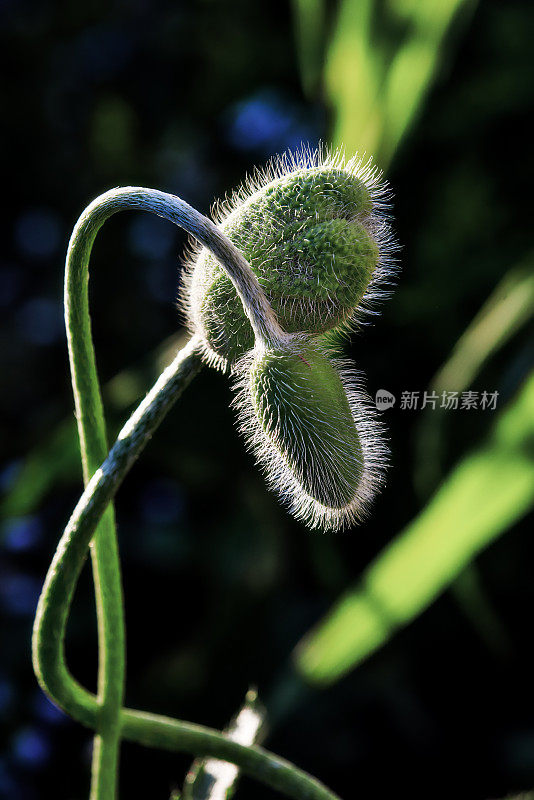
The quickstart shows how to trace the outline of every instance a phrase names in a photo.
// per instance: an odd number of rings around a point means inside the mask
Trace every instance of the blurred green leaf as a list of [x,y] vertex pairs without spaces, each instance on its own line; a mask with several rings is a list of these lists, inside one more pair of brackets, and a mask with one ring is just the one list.
[[499,416],[485,444],[461,460],[420,515],[399,534],[366,571],[358,586],[346,594],[328,615],[300,644],[295,653],[297,669],[306,680],[316,684],[331,684],[357,665],[388,640],[397,629],[410,621],[430,604],[477,554],[525,514],[534,505],[534,374],[531,374],[518,395]]
[[319,83],[322,73],[326,33],[325,29],[326,15],[325,0],[293,0],[293,8],[296,42],[301,76],[304,90],[307,95],[312,95]]
[[[234,794],[239,778],[239,768],[232,764],[212,758],[195,760],[186,778],[183,789],[183,800],[229,800]],[[232,740],[245,745],[259,744],[263,739],[265,731],[265,709],[258,699],[256,690],[250,689],[246,696],[244,705],[225,730],[226,735]]]
[[327,94],[334,107],[335,115],[335,127],[332,144],[344,146],[348,153],[365,151],[375,153],[382,134],[384,123],[382,106],[380,100],[380,86],[382,79],[383,62],[379,50],[371,45],[371,22],[374,5],[373,0],[345,0],[340,7],[336,25],[328,48],[325,69],[325,86]]
[[11,486],[0,504],[0,517],[6,519],[12,517],[17,517],[32,513],[39,505],[43,498],[52,487],[57,486],[65,480],[72,479],[72,475],[78,475],[81,481],[81,469],[75,419],[63,422],[46,438],[44,442],[32,450],[23,461]]
[[390,2],[391,9],[401,12],[404,8],[408,31],[388,67],[383,92],[384,120],[384,128],[379,149],[385,162],[389,161],[420,110],[433,83],[442,57],[442,46],[446,35],[462,6],[475,6],[471,0],[441,0],[437,2],[403,2]]
[[511,795],[506,798],[506,800],[534,800],[534,792],[525,792],[527,793],[522,793],[518,795]]
[[[348,153],[364,151],[374,155],[382,166],[387,165],[419,112],[436,76],[442,57],[442,45],[461,9],[475,8],[474,0],[441,0],[437,2],[412,2],[408,0],[391,0],[386,5],[369,0],[343,0],[327,53],[325,72],[325,90],[335,110],[334,145],[344,147]],[[383,35],[381,40],[376,34],[377,29]],[[387,39],[384,31],[392,32]],[[314,49],[310,40],[308,50]],[[375,24],[378,15],[380,24]]]
[[[484,365],[495,352],[505,345],[522,326],[532,318],[534,306],[534,274],[532,270],[534,254],[530,254],[520,265],[510,270],[499,283],[453,348],[452,353],[430,383],[430,390],[438,393],[452,390],[460,392],[469,388]],[[510,646],[506,632],[490,599],[485,592],[482,579],[475,564],[470,564],[452,583],[451,590],[459,605],[481,638],[494,653],[502,653],[509,650]],[[436,486],[442,474],[442,464],[447,418],[446,412],[438,406],[435,410],[428,409],[422,416],[416,439],[415,484],[421,497],[428,497]]]
[[[462,391],[468,389],[489,358],[509,341],[517,331],[533,317],[534,309],[534,252],[518,266],[510,270],[501,281],[457,342],[447,360],[430,382],[429,390],[440,394],[444,391]],[[422,416],[416,438],[415,483],[421,497],[427,497],[437,484],[441,476],[442,453],[445,433],[446,412],[438,406],[435,410],[429,410]]]
[[510,270],[501,281],[455,345],[450,356],[431,382],[430,386],[434,391],[453,390],[461,391],[468,387],[490,356],[510,339],[520,327],[534,316],[534,253],[530,253],[522,264]]
[[[57,485],[72,483],[73,475],[81,477],[80,454],[74,416],[62,422],[47,435],[24,459],[14,481],[0,503],[0,518],[23,516],[34,512],[47,494]],[[103,389],[104,401],[110,412],[108,423],[110,438],[117,432],[124,414],[150,387],[155,378],[172,359],[173,355],[184,344],[184,335],[178,334],[167,339],[137,367],[123,370],[106,383]]]
[[481,639],[494,655],[502,656],[510,653],[512,646],[509,635],[484,587],[480,570],[476,564],[472,563],[468,565],[452,583],[450,590],[457,603]]

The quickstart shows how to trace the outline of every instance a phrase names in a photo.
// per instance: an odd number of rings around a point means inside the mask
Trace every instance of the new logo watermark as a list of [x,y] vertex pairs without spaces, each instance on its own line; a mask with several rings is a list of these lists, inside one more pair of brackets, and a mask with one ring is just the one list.
[[[471,410],[494,411],[497,407],[499,392],[477,391],[444,391],[440,393],[423,391],[410,391],[406,390],[401,392],[399,410],[422,410],[427,408],[449,410]],[[384,389],[379,389],[375,396],[375,405],[380,412],[393,407],[397,399],[395,395]]]
[[396,399],[394,395],[388,391],[384,389],[379,389],[375,396],[375,404],[378,410],[382,411],[392,407],[395,405]]

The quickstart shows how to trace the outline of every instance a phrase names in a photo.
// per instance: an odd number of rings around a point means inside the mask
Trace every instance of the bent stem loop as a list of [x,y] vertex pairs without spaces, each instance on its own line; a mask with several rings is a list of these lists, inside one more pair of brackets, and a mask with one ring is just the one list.
[[[59,544],[39,600],[33,636],[33,662],[40,684],[52,699],[76,720],[96,731],[91,792],[92,800],[114,800],[117,790],[118,752],[121,737],[154,746],[231,760],[248,774],[294,798],[314,800],[336,800],[336,796],[309,775],[259,748],[241,746],[227,740],[223,734],[176,720],[122,708],[124,689],[124,626],[121,581],[112,499],[120,484],[157,426],[201,367],[202,342],[196,337],[179,353],[126,424],[108,456],[104,416],[91,333],[88,298],[88,265],[93,243],[100,226],[116,211],[128,209],[148,210],[183,227],[214,253],[233,281],[259,343],[274,345],[288,341],[247,261],[214,224],[177,197],[154,190],[139,188],[114,189],[97,198],[82,214],[72,234],[67,256],[65,280],[65,311],[70,360],[84,477],[86,487]],[[92,557],[98,618],[99,650],[98,696],[93,695],[77,682],[66,667],[64,649],[65,632],[73,594],[90,543]]]
[[[34,657],[43,688],[50,692],[61,693],[61,687],[43,683],[43,672],[60,683],[63,674],[57,672],[57,655],[63,648],[62,634],[68,613],[67,597],[72,595],[85,555],[88,544],[105,511],[129,470],[165,416],[200,368],[201,343],[195,336],[178,354],[124,426],[108,456],[92,477],[70,518],[49,571],[39,606],[34,641]],[[120,737],[147,745],[202,756],[210,756],[235,763],[249,775],[298,800],[338,800],[335,795],[309,775],[288,762],[260,748],[243,746],[229,740],[221,733],[193,724],[129,709],[122,709],[120,715]],[[93,728],[98,718],[98,707],[94,696],[82,689],[85,701],[83,707],[76,706],[77,720]]]
[[[179,197],[157,190],[138,187],[126,187],[111,190],[99,196],[85,209],[74,228],[69,245],[65,286],[67,329],[73,330],[69,323],[69,307],[74,310],[76,299],[69,303],[67,298],[68,282],[72,289],[79,289],[79,280],[88,279],[87,264],[96,234],[105,221],[120,210],[144,210],[166,219],[183,228],[214,254],[233,282],[254,331],[256,339],[267,344],[275,345],[287,340],[287,334],[282,330],[266,296],[249,264],[228,237],[224,235],[214,223]],[[73,260],[80,261],[80,268],[73,262],[73,269],[69,270],[69,261]]]
[[[121,210],[145,210],[163,217],[185,229],[213,252],[233,281],[258,340],[272,342],[283,336],[272,310],[250,267],[241,254],[213,223],[179,198],[159,191],[140,187],[128,187],[111,190],[95,199],[82,214],[73,231],[67,254],[65,278],[65,312],[70,361],[85,485],[106,456],[108,448],[106,438],[105,424],[92,340],[88,298],[89,259],[97,232],[109,217]],[[113,508],[105,513],[91,546],[99,641],[98,697],[100,708],[93,753],[91,798],[102,800],[115,797],[119,740],[118,718],[124,695],[124,627],[121,579]],[[73,697],[81,698],[79,690],[65,670],[63,683]]]
[[64,646],[65,630],[72,597],[90,542],[123,478],[165,415],[201,367],[199,340],[194,338],[178,354],[172,363],[164,372],[123,428],[108,456],[91,478],[75,509],[60,541],[47,575],[38,606],[34,628],[33,645],[34,666],[41,686],[67,713],[83,724],[98,729],[100,707],[95,696],[74,681],[65,664]]

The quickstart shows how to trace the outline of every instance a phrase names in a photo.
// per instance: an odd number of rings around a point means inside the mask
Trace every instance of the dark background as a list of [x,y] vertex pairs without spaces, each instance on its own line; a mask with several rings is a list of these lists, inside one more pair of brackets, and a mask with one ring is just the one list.
[[[50,797],[78,800],[87,796],[91,735],[56,711],[38,690],[31,666],[29,644],[34,607],[57,541],[80,492],[62,308],[63,260],[72,225],[93,196],[116,185],[146,185],[176,193],[203,211],[271,155],[303,142],[329,141],[336,113],[319,86],[310,97],[301,88],[291,7],[284,3],[155,1],[69,3],[4,0],[1,5],[3,154],[6,169],[0,282],[2,407],[0,487],[7,498],[30,456],[36,472],[28,496],[6,506],[0,541],[0,797],[21,800]],[[290,656],[295,645],[386,543],[420,510],[426,498],[416,481],[419,413],[394,409],[387,414],[393,465],[386,488],[365,526],[337,535],[312,534],[289,517],[269,492],[235,430],[228,378],[206,369],[187,391],[128,478],[117,499],[128,637],[127,704],[223,728],[253,683],[269,703],[291,679]],[[532,680],[532,519],[515,525],[476,561],[493,624],[481,629],[455,593],[446,592],[419,618],[361,666],[328,690],[304,692],[278,710],[267,746],[316,774],[343,797],[495,798],[534,786],[534,702]],[[387,172],[395,193],[395,228],[402,247],[400,285],[374,325],[354,336],[347,348],[367,377],[369,390],[423,390],[506,269],[524,260],[532,239],[530,112],[533,8],[529,3],[483,0],[447,43],[436,83]],[[91,298],[95,342],[111,432],[115,431],[157,372],[153,352],[182,325],[175,307],[185,237],[169,224],[145,215],[122,214],[100,234],[92,259]],[[166,798],[182,781],[191,759],[124,744],[121,766],[121,797]],[[89,569],[79,586],[68,637],[68,657],[74,674],[94,688],[97,646]],[[524,327],[485,367],[473,388],[498,392],[503,403],[514,394],[529,369],[533,330]],[[457,412],[449,425],[443,472],[480,439],[489,425],[488,413]],[[267,798],[274,794],[246,779],[237,796]]]

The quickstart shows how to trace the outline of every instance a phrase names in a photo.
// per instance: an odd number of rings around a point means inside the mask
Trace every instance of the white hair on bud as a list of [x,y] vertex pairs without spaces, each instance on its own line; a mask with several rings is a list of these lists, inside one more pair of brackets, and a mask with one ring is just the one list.
[[[389,451],[384,441],[384,427],[377,417],[377,410],[364,388],[362,374],[355,369],[350,361],[332,357],[325,352],[340,378],[346,395],[360,442],[363,459],[363,470],[352,499],[342,507],[329,507],[322,504],[305,491],[292,470],[288,460],[276,445],[276,441],[285,436],[291,437],[291,431],[270,430],[270,436],[262,425],[254,408],[250,385],[250,368],[257,353],[253,349],[237,363],[234,369],[236,395],[232,404],[237,411],[239,431],[244,435],[247,448],[254,454],[257,463],[264,474],[269,488],[275,491],[294,517],[302,521],[309,527],[325,531],[344,529],[362,521],[366,518],[372,501],[385,482],[385,473],[388,463]],[[319,472],[315,479],[322,479]]]
[[[391,230],[389,209],[392,193],[379,168],[374,165],[370,157],[357,154],[347,160],[342,149],[328,150],[321,145],[316,149],[303,145],[300,149],[275,156],[263,168],[256,168],[231,195],[215,203],[212,209],[213,220],[219,225],[246,202],[250,202],[268,183],[294,173],[314,169],[325,170],[336,169],[354,177],[363,183],[369,194],[372,204],[371,213],[356,211],[354,217],[364,228],[378,248],[378,260],[366,290],[359,304],[346,319],[324,335],[333,341],[365,321],[366,315],[376,315],[376,302],[391,295],[397,271],[396,253],[398,246]],[[193,279],[194,268],[202,247],[196,240],[191,240],[188,246],[183,279],[183,290],[178,304],[186,318],[192,333],[199,333],[205,342],[204,359],[209,365],[226,371],[229,365],[226,358],[214,352],[207,341],[200,316],[198,312],[199,304]],[[265,230],[276,224],[276,220],[265,219]],[[303,306],[312,301],[304,299],[298,301],[294,298],[287,302],[299,303]],[[352,210],[347,207],[346,212],[349,218]],[[331,298],[332,307],[336,304],[335,298]]]

